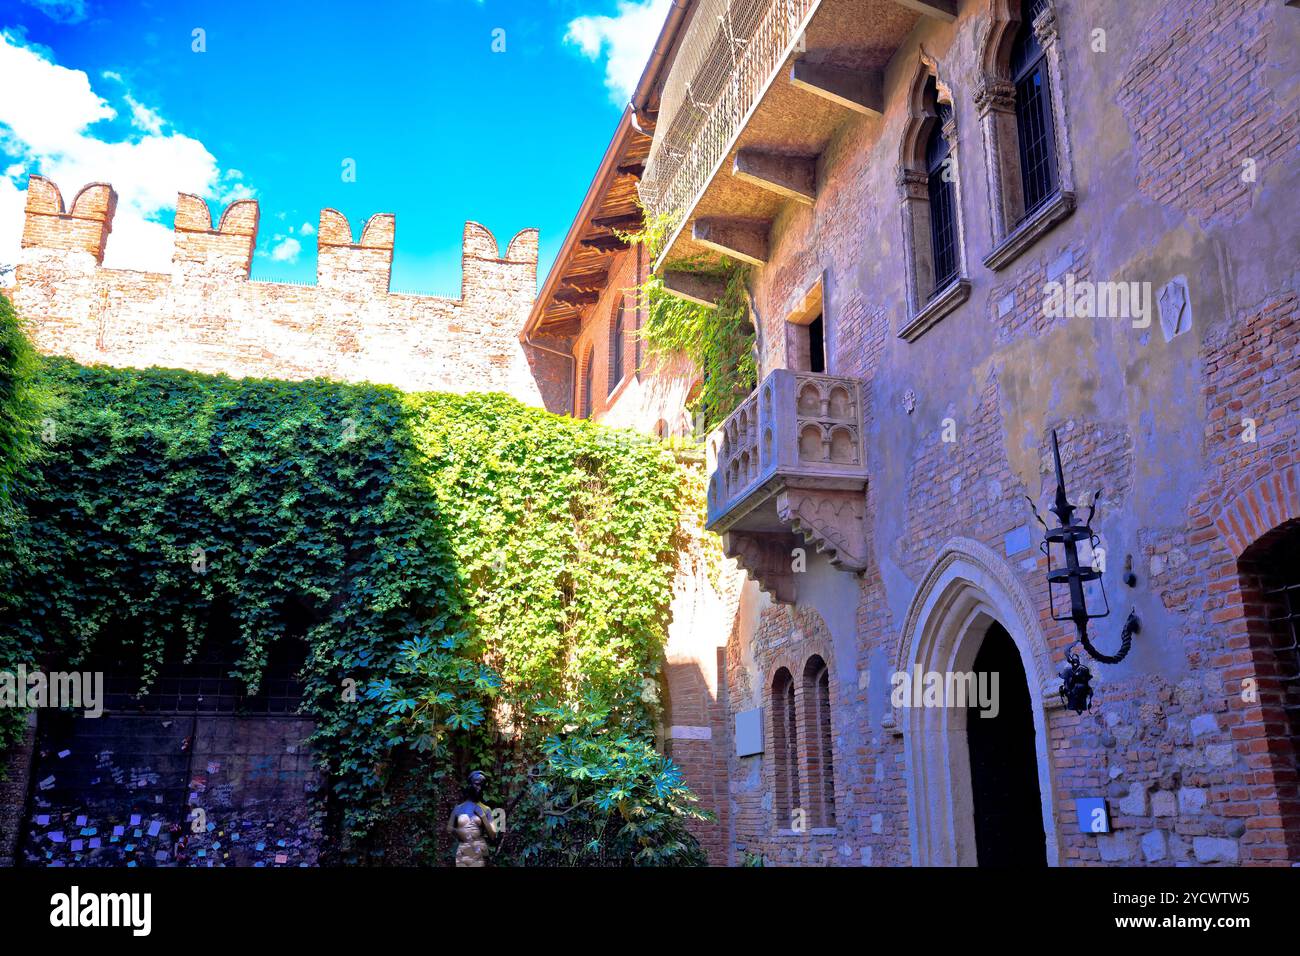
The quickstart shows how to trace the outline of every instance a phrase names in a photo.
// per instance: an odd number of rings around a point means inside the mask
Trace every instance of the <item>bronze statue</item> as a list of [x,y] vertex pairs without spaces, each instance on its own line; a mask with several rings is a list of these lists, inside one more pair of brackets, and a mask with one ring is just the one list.
[[483,867],[487,865],[488,841],[495,842],[498,836],[490,809],[482,803],[483,788],[486,778],[482,772],[475,770],[468,775],[463,792],[463,801],[453,808],[446,828],[458,842],[455,858],[455,867]]

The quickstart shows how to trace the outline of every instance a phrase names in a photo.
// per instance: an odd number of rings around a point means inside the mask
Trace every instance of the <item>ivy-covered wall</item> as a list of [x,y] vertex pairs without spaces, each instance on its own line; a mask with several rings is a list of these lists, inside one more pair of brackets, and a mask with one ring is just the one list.
[[[195,655],[214,642],[230,645],[231,672],[255,692],[276,642],[305,640],[304,711],[317,721],[313,747],[328,782],[321,795],[340,861],[442,862],[446,860],[445,809],[470,764],[489,771],[488,803],[507,812],[498,862],[663,863],[699,861],[681,822],[698,814],[675,766],[652,749],[658,679],[685,481],[692,480],[656,442],[538,411],[502,395],[409,394],[379,386],[227,379],[169,370],[112,370],[53,359],[43,362],[41,385],[54,395],[24,505],[0,548],[0,665],[72,666],[91,659],[137,670],[146,688],[163,662]],[[22,712],[0,712],[0,743],[13,739]]]
[[[758,385],[756,337],[747,290],[750,268],[724,257],[675,261],[674,271],[696,273],[722,282],[722,297],[710,308],[667,291],[660,274],[652,272],[639,289],[646,305],[646,320],[641,332],[649,355],[669,359],[683,356],[689,359],[700,375],[700,384],[687,406],[696,423],[696,434],[703,434],[719,426]],[[672,215],[652,216],[647,212],[643,231],[625,236],[629,242],[644,245],[650,261],[656,261],[679,223]]]
[[38,382],[39,358],[25,335],[10,301],[0,293],[0,523],[9,518],[30,463],[37,453],[40,421],[46,406],[46,398]]

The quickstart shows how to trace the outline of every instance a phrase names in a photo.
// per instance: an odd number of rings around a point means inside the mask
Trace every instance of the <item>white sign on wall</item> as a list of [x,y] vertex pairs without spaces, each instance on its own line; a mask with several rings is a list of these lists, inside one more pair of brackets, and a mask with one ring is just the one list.
[[743,757],[762,753],[764,749],[762,727],[762,707],[745,711],[739,712],[735,715],[735,739],[737,756]]

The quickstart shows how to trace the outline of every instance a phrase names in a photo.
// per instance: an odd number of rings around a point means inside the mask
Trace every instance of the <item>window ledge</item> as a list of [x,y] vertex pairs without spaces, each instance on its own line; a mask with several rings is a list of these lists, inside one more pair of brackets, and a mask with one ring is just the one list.
[[951,282],[925,305],[897,335],[906,341],[913,342],[945,316],[956,309],[969,298],[971,287],[970,282],[962,276]]
[[1009,233],[983,260],[985,265],[994,270],[1000,270],[1010,263],[1056,225],[1071,215],[1075,207],[1075,197],[1073,192],[1061,191],[1038,210]]

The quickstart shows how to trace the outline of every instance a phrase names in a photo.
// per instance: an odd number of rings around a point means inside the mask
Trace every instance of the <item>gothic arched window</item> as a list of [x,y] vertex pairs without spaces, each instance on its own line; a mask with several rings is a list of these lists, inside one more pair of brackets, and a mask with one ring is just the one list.
[[608,388],[611,395],[623,378],[625,373],[625,346],[626,318],[625,301],[624,297],[620,296],[611,325],[611,361]]
[[1014,89],[1014,101],[1024,207],[1023,217],[1028,217],[1056,193],[1058,181],[1055,138],[1049,81],[1045,53],[1033,27],[1034,19],[1045,5],[1045,0],[1023,0],[1021,8],[1021,22],[1012,47],[1010,63],[1011,78]]
[[795,698],[795,683],[789,671],[783,667],[778,670],[773,680],[770,706],[774,746],[773,760],[774,764],[775,806],[779,825],[783,828],[791,828],[794,811],[801,807],[800,792],[798,737]]
[[1066,113],[1064,69],[1053,0],[989,0],[991,19],[980,56],[981,70],[973,98],[984,139],[989,188],[989,205],[994,246],[984,259],[984,265],[999,271],[1032,246],[1049,230],[1073,213],[1075,205],[1069,126]]
[[901,140],[898,182],[903,205],[904,251],[906,258],[908,320],[898,334],[910,343],[969,298],[970,284],[966,276],[961,207],[961,182],[957,152],[957,130],[950,90],[938,82],[938,64],[923,56],[908,93],[908,117]]
[[581,417],[587,419],[591,418],[594,406],[593,399],[594,355],[594,347],[588,347],[584,366],[580,401]]
[[[956,217],[955,166],[951,161],[949,143],[944,134],[944,125],[951,119],[951,109],[943,104],[939,104],[936,97],[932,99],[937,117],[932,126],[925,148],[925,155],[929,202],[929,214],[933,263],[933,289],[929,291],[928,299],[943,290],[958,274],[958,241]],[[928,87],[933,91],[933,79]]]

